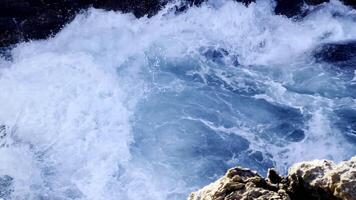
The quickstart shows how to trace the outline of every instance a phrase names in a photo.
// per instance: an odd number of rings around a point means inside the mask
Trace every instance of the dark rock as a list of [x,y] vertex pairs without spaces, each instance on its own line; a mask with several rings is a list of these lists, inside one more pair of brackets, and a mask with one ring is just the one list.
[[96,8],[108,10],[121,11],[126,13],[127,12],[133,12],[133,14],[137,17],[141,17],[145,15],[151,16],[157,13],[159,10],[164,4],[162,1],[158,0],[123,0],[119,1],[111,0],[96,0],[92,3],[94,8]]
[[342,0],[342,1],[345,5],[352,6],[354,8],[356,8],[356,0]]
[[268,172],[267,177],[269,182],[273,183],[271,184],[276,184],[281,183],[282,179],[281,175],[280,177],[279,174],[273,169],[269,169]]
[[350,41],[352,42],[326,44],[320,47],[314,52],[314,56],[318,62],[327,62],[339,67],[343,69],[355,69],[356,65],[356,41]]
[[[63,26],[74,18],[75,14],[90,7],[101,9],[117,11],[121,11],[125,13],[131,12],[137,17],[141,17],[145,15],[152,16],[158,12],[169,0],[87,0],[60,0],[56,1],[48,0],[0,0],[0,48],[9,46],[18,42],[31,40],[32,39],[43,39],[58,32]],[[186,0],[182,2],[182,6],[176,9],[179,13],[194,5],[200,6],[205,0]],[[236,0],[247,5],[255,0]]]
[[[315,6],[319,5],[323,3],[329,2],[329,0],[276,0],[276,2],[275,13],[279,15],[284,15],[288,17],[303,16],[307,15],[308,11],[307,10],[303,10],[303,6],[306,5]],[[350,6],[354,8],[356,8],[356,0],[341,0],[344,4]]]
[[48,0],[0,0],[0,47],[6,47],[21,41],[27,41],[33,39],[43,39],[58,32],[64,25],[74,19],[75,15],[80,11],[92,7],[100,9],[128,12],[132,12],[137,17],[141,17],[145,15],[152,16],[165,4],[159,0],[60,0],[56,1]]
[[8,16],[20,18],[25,18],[28,16],[34,15],[36,11],[32,8],[30,3],[28,1],[22,0],[16,0],[18,1],[10,0],[3,0],[1,1],[0,12],[0,17],[10,17]]
[[304,2],[308,5],[317,5],[327,2],[329,2],[329,0],[304,0]]
[[277,5],[276,5],[275,9],[275,13],[279,15],[284,15],[288,17],[292,17],[301,14],[301,9],[303,5],[303,0],[276,0]]
[[[145,15],[152,16],[158,12],[169,0],[59,0],[55,1],[51,0],[0,0],[0,48],[9,46],[18,42],[34,39],[43,39],[58,32],[66,23],[70,22],[79,11],[92,7],[100,9],[128,12],[132,12],[137,17],[141,17]],[[301,14],[304,2],[310,5],[315,5],[328,1],[326,0],[277,0],[277,5],[274,11],[278,14],[284,15],[291,17]],[[191,6],[198,6],[207,0],[182,0],[182,5],[176,8],[177,12],[183,12]],[[356,6],[356,0],[344,0],[346,5]],[[247,6],[256,0],[234,0],[243,3]]]

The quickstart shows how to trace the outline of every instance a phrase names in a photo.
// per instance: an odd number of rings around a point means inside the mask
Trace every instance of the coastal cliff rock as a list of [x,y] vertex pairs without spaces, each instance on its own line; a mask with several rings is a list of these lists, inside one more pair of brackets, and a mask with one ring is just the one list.
[[293,165],[289,170],[288,175],[284,177],[278,175],[275,170],[270,169],[266,179],[255,172],[248,169],[238,167],[230,169],[225,175],[215,182],[193,193],[189,196],[188,200],[250,200],[254,199],[263,200],[332,200],[356,200],[356,156],[347,161],[336,164],[332,161],[322,160],[317,160],[308,162],[304,162]]
[[315,197],[321,197],[324,199],[331,198],[335,199],[356,200],[356,156],[347,161],[336,164],[334,162],[325,160],[318,160],[296,164],[289,169],[288,175],[289,185],[291,194],[300,192],[300,189],[302,189],[306,192]]
[[0,47],[6,47],[17,42],[26,41],[34,39],[43,39],[58,32],[65,24],[73,20],[77,13],[90,7],[101,9],[128,12],[132,12],[137,17],[141,17],[145,15],[152,16],[160,9],[164,2],[159,0],[59,0],[55,1],[45,0],[0,0]]
[[[46,38],[57,33],[66,24],[73,20],[77,13],[90,7],[101,9],[119,11],[126,13],[131,12],[137,17],[148,16],[152,16],[158,12],[169,0],[59,0],[55,1],[47,0],[0,0],[0,52],[10,46],[19,42]],[[276,0],[276,4],[275,13],[287,16],[292,17],[301,13],[303,5],[317,5],[328,1],[326,0]],[[183,11],[194,5],[198,6],[207,0],[182,0],[182,6],[176,11]],[[355,6],[356,1],[352,0],[342,0],[346,5]],[[235,1],[244,3],[246,6],[256,0],[235,0]]]
[[222,178],[198,191],[191,194],[188,200],[227,200],[242,199],[240,200],[259,199],[288,200],[290,199],[288,195],[285,190],[280,190],[277,184],[274,184],[267,180],[262,177],[255,172],[248,169],[236,167],[229,170]]

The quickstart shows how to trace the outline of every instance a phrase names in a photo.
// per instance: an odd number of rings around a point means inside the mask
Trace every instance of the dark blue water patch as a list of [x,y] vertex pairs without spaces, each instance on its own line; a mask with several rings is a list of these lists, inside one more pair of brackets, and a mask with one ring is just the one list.
[[11,50],[12,50],[14,46],[9,46],[11,47],[0,47],[0,59],[3,59],[7,61],[12,61],[13,59],[11,52]]
[[[265,100],[242,96],[229,91],[220,91],[210,87],[193,88],[189,87],[181,91],[160,91],[147,97],[138,104],[133,127],[134,143],[131,147],[132,154],[139,160],[149,160],[153,169],[157,171],[170,173],[172,167],[176,171],[175,175],[185,180],[189,177],[191,184],[207,184],[212,178],[222,174],[225,170],[235,165],[250,167],[264,174],[268,168],[273,166],[272,157],[265,156],[261,152],[249,150],[250,143],[236,132],[227,132],[223,130],[235,127],[239,127],[240,123],[253,127],[263,124],[267,127],[273,127],[279,124],[292,124],[289,128],[281,129],[266,129],[260,137],[270,145],[279,141],[283,144],[300,141],[305,136],[301,128],[303,123],[304,117],[298,109],[270,103]],[[187,171],[186,166],[194,163],[194,167]]]
[[287,120],[281,123],[269,130],[271,132],[279,138],[281,139],[282,137],[285,141],[292,142],[298,142],[302,141],[305,137],[305,132],[300,128],[304,125],[303,124],[304,119],[300,119],[300,120],[292,124]]
[[[347,97],[356,98],[356,85],[351,82],[347,83],[343,82],[344,83],[340,82],[338,83],[335,79],[329,81],[325,80],[321,82],[317,85],[312,85],[311,81],[309,87],[308,86],[308,82],[310,81],[306,81],[303,84],[298,86],[297,84],[289,85],[284,85],[284,86],[288,91],[304,95],[319,96],[325,97],[331,99],[343,98]],[[329,86],[331,87],[326,87]]]
[[326,63],[324,64],[314,64],[313,67],[303,68],[293,73],[293,82],[286,83],[285,82],[283,86],[289,91],[294,93],[311,95],[314,96],[320,96],[332,99],[348,97],[356,98],[356,88],[353,82],[354,72],[352,71],[347,72],[336,69],[331,65]]
[[303,116],[300,110],[298,109],[276,104],[269,102],[264,99],[257,99],[252,97],[248,97],[234,94],[226,94],[221,96],[221,98],[230,103],[235,113],[241,113],[244,117],[253,121],[260,124],[265,124],[274,123],[282,121],[288,121],[292,123],[303,123]]
[[185,85],[193,87],[208,87],[213,90],[230,92],[242,95],[252,96],[258,94],[263,94],[266,87],[265,83],[257,80],[253,77],[251,77],[238,68],[229,67],[224,65],[218,66],[213,66],[206,64],[204,67],[200,66],[198,62],[193,62],[188,62],[166,63],[166,66],[161,66],[155,73],[155,83],[166,84],[170,81],[177,79],[183,81]]
[[276,164],[272,161],[273,159],[272,155],[271,155],[267,153],[262,153],[261,151],[251,150],[247,150],[244,155],[238,157],[235,162],[231,165],[231,167],[235,167],[237,165],[241,166],[240,162],[241,163],[243,163],[245,165],[241,167],[245,167],[247,166],[251,169],[255,170],[258,169],[258,172],[262,175],[267,175],[267,169],[269,168],[273,168],[275,165]]
[[[264,94],[269,85],[263,77],[282,78],[283,72],[255,66],[243,69],[243,66],[236,67],[217,63],[224,61],[230,54],[219,49],[205,51],[201,57],[169,61],[152,56],[147,71],[144,75],[151,88],[150,93],[137,104],[133,120],[133,128],[134,142],[131,146],[131,152],[135,161],[139,164],[149,165],[152,173],[156,173],[179,180],[186,180],[188,185],[195,186],[202,186],[212,181],[223,174],[228,168],[238,165],[251,168],[265,175],[267,169],[274,166],[273,157],[265,152],[251,149],[251,143],[245,138],[246,130],[257,137],[259,141],[266,144],[265,148],[271,145],[285,146],[292,142],[300,142],[305,138],[304,123],[309,118],[298,109],[260,99],[253,98],[257,94]],[[243,134],[238,130],[244,130]]]
[[[170,122],[187,117],[204,120],[208,122],[212,123],[216,126],[221,126],[227,128],[234,126],[231,116],[232,111],[229,104],[226,102],[219,100],[219,95],[211,90],[204,90],[186,89],[186,90],[177,92],[173,91],[161,91],[156,94],[151,95],[149,99],[146,99],[141,102],[142,105],[139,110],[142,114],[136,117],[140,120],[145,117],[152,123],[159,124]],[[149,118],[149,116],[156,116],[153,118]],[[161,112],[157,112],[158,109]]]
[[0,198],[4,199],[5,200],[9,200],[11,199],[11,195],[14,190],[13,183],[13,178],[7,175],[2,175],[4,176],[0,176]]
[[355,75],[354,72],[356,69],[356,41],[348,41],[341,43],[336,43],[326,44],[319,47],[315,50],[314,55],[316,62],[321,63],[325,71],[329,76],[334,78],[328,80],[328,84],[323,84],[328,86],[331,89],[327,89],[325,85],[321,92],[319,91],[317,92],[323,94],[321,95],[331,98],[349,97],[356,98],[356,89],[355,85],[353,81]]
[[[193,133],[193,132],[205,138],[208,144],[213,144],[215,139],[211,141],[209,140],[211,137],[202,136],[208,132],[215,133],[210,135],[212,136],[224,139],[224,134],[218,134],[202,122],[204,121],[217,127],[219,126],[227,128],[231,127],[234,125],[232,121],[229,122],[228,117],[223,115],[229,112],[229,107],[222,102],[219,102],[211,98],[204,96],[203,93],[196,92],[194,96],[189,96],[189,92],[183,92],[181,93],[170,93],[160,94],[157,96],[152,96],[151,99],[143,102],[139,110],[140,115],[136,116],[136,120],[135,123],[146,130],[163,133],[169,130],[174,132],[175,131],[180,134],[188,132]],[[186,135],[191,137],[194,142],[194,135]],[[196,148],[194,151],[200,151],[200,148]],[[220,153],[217,149],[214,153]],[[160,111],[156,112],[158,107]],[[188,137],[186,141],[189,141]]]
[[299,129],[297,129],[293,130],[291,133],[290,131],[286,137],[287,140],[293,142],[298,142],[302,141],[305,137],[305,132],[303,130]]
[[[211,97],[204,96],[205,92],[193,91],[189,91],[178,93],[161,93],[151,96],[140,104],[136,113],[133,130],[135,143],[131,146],[133,154],[142,159],[150,160],[154,168],[162,170],[162,163],[165,163],[167,169],[173,167],[179,176],[190,177],[191,184],[205,184],[209,182],[208,179],[217,175],[222,175],[223,172],[230,167],[228,163],[233,157],[241,154],[249,148],[249,142],[241,136],[214,129],[205,123],[211,123],[213,126],[230,127],[234,126],[234,122],[228,122],[228,116],[220,116],[220,113],[229,112],[229,107]],[[189,170],[185,169],[187,165],[192,165],[193,162],[195,166]]]
[[[165,170],[170,172],[169,168],[174,168],[176,175],[181,176],[176,178],[190,177],[190,184],[207,183],[207,178],[216,176],[217,172],[226,170],[229,167],[226,163],[236,154],[237,155],[248,149],[249,145],[248,141],[237,135],[214,131],[205,125],[198,121],[182,119],[174,123],[165,124],[161,126],[152,128],[151,130],[143,129],[138,125],[133,129],[135,142],[132,147],[133,155],[141,157],[141,159],[148,159],[156,170],[161,169],[164,162]],[[194,164],[198,166],[191,167],[188,171],[186,167]],[[146,123],[141,121],[138,124]]]
[[335,111],[336,114],[338,118],[335,124],[337,125],[337,126],[345,136],[352,140],[352,141],[356,142],[356,110],[349,108],[343,108]]

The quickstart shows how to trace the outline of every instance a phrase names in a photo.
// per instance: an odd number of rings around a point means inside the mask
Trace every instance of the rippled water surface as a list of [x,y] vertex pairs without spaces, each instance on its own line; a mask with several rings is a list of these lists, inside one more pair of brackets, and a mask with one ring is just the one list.
[[284,173],[292,163],[304,160],[325,158],[340,161],[356,154],[356,67],[354,54],[347,54],[339,60],[333,55],[328,59],[323,59],[325,44],[348,44],[356,39],[356,12],[336,1],[317,8],[303,19],[291,19],[273,14],[273,4],[269,0],[251,4],[247,9],[241,4],[229,1],[212,1],[198,8],[192,8],[183,13],[171,13],[170,5],[154,17],[137,19],[129,14],[92,10],[80,15],[57,35],[47,40],[19,44],[12,52],[12,60],[0,59],[0,198],[7,199],[150,199],[154,200],[185,199],[188,193],[220,177],[227,168],[238,165],[255,169],[264,175],[269,167],[274,167]]

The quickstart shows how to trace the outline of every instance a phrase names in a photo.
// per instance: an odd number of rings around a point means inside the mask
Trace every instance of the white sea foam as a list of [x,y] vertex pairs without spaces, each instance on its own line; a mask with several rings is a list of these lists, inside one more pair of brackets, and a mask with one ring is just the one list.
[[[8,127],[5,146],[0,147],[0,175],[7,175],[13,178],[13,188],[12,199],[118,199],[181,199],[193,189],[202,186],[191,183],[180,172],[203,170],[201,161],[187,163],[186,169],[176,168],[177,163],[171,162],[165,151],[185,150],[193,141],[181,141],[179,135],[173,135],[181,130],[179,126],[193,126],[196,121],[214,131],[240,135],[249,142],[249,149],[272,155],[272,160],[281,171],[294,162],[307,159],[322,158],[342,160],[356,153],[354,144],[349,143],[332,123],[333,110],[342,107],[354,107],[355,102],[344,90],[345,82],[326,73],[320,66],[311,64],[310,51],[324,43],[356,39],[355,11],[333,1],[304,19],[297,21],[273,14],[273,7],[271,1],[261,1],[252,4],[247,8],[241,4],[230,1],[214,1],[199,8],[192,8],[181,14],[170,13],[168,8],[151,18],[136,19],[131,15],[92,9],[80,15],[53,38],[20,44],[12,51],[13,61],[0,60],[0,122]],[[230,117],[235,126],[229,127],[192,116],[183,119],[195,122],[181,125],[182,119],[173,113],[191,108],[179,105],[180,100],[169,100],[179,110],[161,118],[159,114],[170,110],[159,102],[163,97],[150,101],[152,94],[159,94],[166,91],[175,93],[177,97],[188,88],[195,89],[193,85],[169,73],[160,74],[163,70],[188,65],[189,61],[200,66],[199,70],[190,69],[188,74],[198,74],[207,83],[205,75],[212,72],[228,84],[249,92],[249,81],[256,83],[265,92],[253,95],[253,98],[300,110],[305,118],[305,139],[283,145],[271,143],[260,135],[267,125],[251,127],[255,122],[264,121],[272,115],[264,109],[256,108],[255,116],[249,116],[244,104],[237,108],[238,114]],[[134,148],[147,148],[148,152],[163,151],[147,159],[140,157],[139,149],[135,154],[132,146],[136,134],[132,127],[141,127],[137,120],[145,110],[145,102],[157,103],[157,108],[147,124],[160,128],[172,124],[178,127],[164,129],[172,136],[162,143],[158,141],[142,143]],[[201,54],[202,49],[223,49],[229,53],[223,64],[236,76],[228,76],[223,69],[219,69]],[[240,64],[237,73],[232,65],[232,55],[236,55]],[[344,91],[338,98],[322,95],[336,93]],[[160,135],[146,135],[144,140],[152,140]],[[242,160],[231,158],[232,165]],[[184,65],[170,66],[174,61]],[[219,117],[227,114],[217,111]],[[330,82],[334,87],[325,87]],[[332,14],[336,12],[343,14],[338,16]],[[222,101],[226,105],[234,103]],[[205,98],[201,102],[212,100]]]

